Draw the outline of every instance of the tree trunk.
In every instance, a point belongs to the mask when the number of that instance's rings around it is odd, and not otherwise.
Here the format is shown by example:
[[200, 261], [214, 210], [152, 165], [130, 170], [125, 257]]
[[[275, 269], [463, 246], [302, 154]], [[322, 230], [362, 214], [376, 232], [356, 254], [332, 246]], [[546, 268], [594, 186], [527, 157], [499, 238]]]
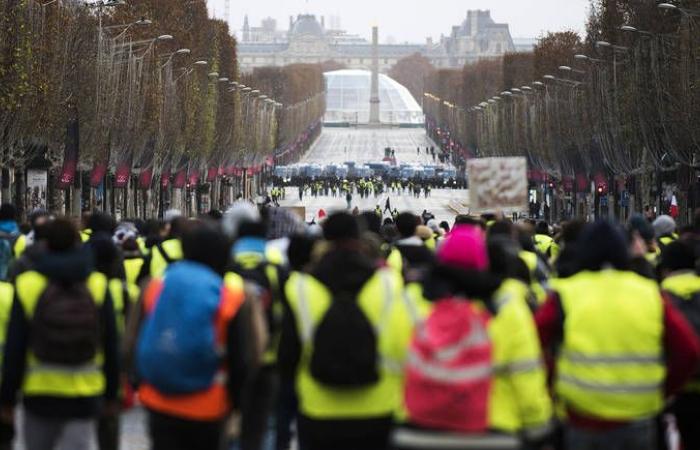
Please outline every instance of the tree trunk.
[[15, 189], [15, 205], [17, 209], [17, 216], [19, 221], [21, 222], [26, 220], [26, 180], [25, 173], [24, 169], [17, 169], [15, 173], [15, 181], [14, 185]]

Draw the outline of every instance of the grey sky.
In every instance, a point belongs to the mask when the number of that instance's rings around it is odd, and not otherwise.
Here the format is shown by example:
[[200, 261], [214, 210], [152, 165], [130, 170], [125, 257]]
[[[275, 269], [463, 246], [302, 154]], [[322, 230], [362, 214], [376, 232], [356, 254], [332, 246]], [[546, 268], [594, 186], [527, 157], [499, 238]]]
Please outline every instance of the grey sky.
[[[278, 20], [278, 27], [286, 29], [290, 15], [307, 12], [327, 16], [333, 15], [340, 16], [342, 27], [352, 33], [369, 37], [371, 25], [379, 25], [383, 41], [390, 35], [398, 41], [423, 42], [428, 35], [437, 38], [442, 34], [449, 34], [451, 27], [462, 22], [468, 9], [490, 9], [495, 21], [510, 23], [512, 37], [537, 37], [546, 31], [559, 31], [567, 28], [583, 33], [588, 12], [589, 0], [307, 0], [275, 0], [230, 0], [231, 26], [235, 31], [241, 29], [244, 14], [248, 14], [252, 25], [259, 25], [261, 18], [272, 16]], [[210, 11], [221, 19], [224, 15], [224, 0], [208, 0]]]

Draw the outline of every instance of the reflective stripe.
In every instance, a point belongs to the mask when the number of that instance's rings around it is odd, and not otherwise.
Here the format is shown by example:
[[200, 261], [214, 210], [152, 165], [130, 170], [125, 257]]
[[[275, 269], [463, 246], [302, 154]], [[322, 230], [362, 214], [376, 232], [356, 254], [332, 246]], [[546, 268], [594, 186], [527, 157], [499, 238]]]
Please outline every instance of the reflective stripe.
[[406, 306], [412, 325], [418, 324], [419, 320], [419, 315], [418, 310], [416, 306], [416, 301], [411, 296], [407, 290], [403, 293], [402, 297]]
[[403, 374], [404, 370], [404, 362], [397, 359], [385, 357], [380, 357], [380, 363], [383, 368], [388, 372], [396, 374]]
[[521, 448], [518, 437], [501, 434], [487, 434], [483, 435], [473, 434], [461, 434], [427, 431], [404, 428], [398, 428], [393, 433], [391, 440], [395, 447], [403, 449], [424, 449], [429, 448], [435, 450], [515, 450]]
[[497, 365], [495, 369], [497, 373], [503, 373], [512, 374], [529, 372], [541, 369], [543, 365], [539, 359], [534, 359], [532, 360], [523, 360], [510, 363]]
[[[470, 326], [471, 331], [467, 336], [463, 337], [460, 341], [449, 347], [437, 351], [433, 354], [435, 359], [442, 362], [449, 361], [455, 358], [462, 352], [477, 346], [489, 344], [489, 338], [485, 329], [478, 320], [472, 319]], [[425, 327], [421, 327], [420, 334], [425, 336], [426, 331]]]
[[651, 364], [655, 365], [663, 363], [663, 358], [659, 355], [646, 355], [648, 356], [631, 354], [621, 355], [587, 355], [579, 353], [567, 352], [562, 352], [562, 358], [576, 364], [606, 365], [629, 364]]
[[313, 325], [311, 320], [311, 316], [308, 303], [308, 299], [306, 295], [305, 282], [305, 277], [300, 275], [298, 278], [297, 288], [299, 301], [299, 313], [301, 325], [301, 337], [302, 343], [310, 343], [313, 336]]
[[375, 332], [379, 335], [382, 333], [390, 315], [393, 296], [392, 274], [385, 270], [381, 270], [380, 276], [384, 290], [384, 301], [382, 308], [379, 322], [375, 326]]
[[609, 384], [592, 382], [579, 379], [569, 375], [560, 375], [558, 380], [562, 383], [568, 383], [587, 390], [609, 393], [615, 393], [624, 394], [629, 393], [634, 394], [657, 393], [661, 386], [661, 383], [621, 383]]
[[[299, 313], [301, 325], [302, 343], [306, 343], [311, 341], [315, 332], [315, 328], [312, 322], [309, 308], [308, 299], [305, 289], [306, 285], [304, 277], [300, 276], [297, 283], [297, 293], [299, 300]], [[379, 335], [383, 332], [384, 327], [391, 312], [391, 306], [393, 298], [393, 287], [391, 277], [393, 276], [387, 271], [381, 271], [380, 276], [384, 289], [384, 300], [378, 323], [374, 325], [375, 332]]]
[[448, 368], [430, 363], [425, 361], [415, 352], [411, 352], [408, 357], [408, 365], [426, 377], [439, 382], [456, 383], [472, 382], [488, 380], [493, 373], [493, 368], [491, 364], [482, 364], [460, 369]]
[[523, 435], [530, 441], [538, 441], [542, 439], [551, 434], [554, 430], [554, 426], [552, 422], [548, 422], [547, 424], [539, 426], [535, 426], [527, 427], [522, 430]]
[[39, 363], [37, 364], [29, 364], [27, 368], [27, 372], [34, 373], [47, 372], [67, 374], [69, 375], [80, 374], [91, 374], [100, 373], [100, 368], [95, 364], [86, 364], [78, 366], [63, 365], [46, 363]]

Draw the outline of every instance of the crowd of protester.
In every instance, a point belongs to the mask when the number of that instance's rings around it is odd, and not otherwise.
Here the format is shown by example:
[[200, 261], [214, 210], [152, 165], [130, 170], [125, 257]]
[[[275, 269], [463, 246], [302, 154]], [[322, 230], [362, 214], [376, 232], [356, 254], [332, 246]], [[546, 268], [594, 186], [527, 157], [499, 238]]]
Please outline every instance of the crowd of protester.
[[700, 222], [679, 230], [669, 215], [650, 220], [637, 215], [627, 224], [567, 222], [558, 226], [527, 220], [517, 223], [494, 216], [457, 216], [452, 223], [437, 221], [427, 210], [420, 215], [392, 210], [390, 204], [357, 215], [335, 212], [310, 225], [288, 210], [238, 201], [225, 212], [213, 211], [199, 218], [187, 218], [172, 209], [160, 220], [118, 222], [102, 211], [87, 215], [79, 222], [36, 209], [21, 226], [11, 205], [0, 206], [0, 341], [2, 364], [0, 387], [0, 450], [21, 439], [26, 450], [119, 448], [121, 418], [132, 407], [144, 408], [151, 447], [156, 450], [198, 449], [300, 449], [304, 450], [459, 449], [675, 450], [700, 448], [700, 277], [697, 264], [700, 245]]

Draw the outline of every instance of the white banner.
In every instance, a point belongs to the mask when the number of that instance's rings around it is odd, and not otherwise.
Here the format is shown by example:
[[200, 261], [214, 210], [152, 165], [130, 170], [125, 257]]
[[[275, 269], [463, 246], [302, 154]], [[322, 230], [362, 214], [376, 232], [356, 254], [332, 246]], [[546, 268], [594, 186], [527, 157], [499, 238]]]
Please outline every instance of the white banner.
[[28, 206], [30, 212], [37, 208], [47, 209], [47, 197], [48, 175], [47, 170], [27, 170], [27, 188]]
[[527, 162], [525, 158], [514, 157], [512, 158], [488, 158], [472, 159], [468, 161], [467, 167], [469, 182], [470, 211], [475, 212], [507, 212], [526, 211], [528, 206]]

